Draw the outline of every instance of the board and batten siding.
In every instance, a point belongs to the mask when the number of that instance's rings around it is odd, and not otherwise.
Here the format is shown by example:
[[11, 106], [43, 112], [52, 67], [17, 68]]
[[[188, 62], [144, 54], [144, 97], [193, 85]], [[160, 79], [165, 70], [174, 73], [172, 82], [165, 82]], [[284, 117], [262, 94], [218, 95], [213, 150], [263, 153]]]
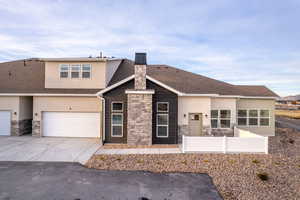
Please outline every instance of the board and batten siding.
[[[177, 136], [177, 128], [178, 120], [177, 115], [178, 117], [177, 111], [178, 113], [177, 95], [164, 88], [161, 87], [151, 81], [147, 80], [146, 84], [148, 89], [154, 89], [156, 94], [153, 94], [153, 103], [152, 110], [153, 108], [152, 123], [152, 144], [176, 144], [178, 139]], [[134, 80], [131, 80], [103, 94], [105, 101], [105, 142], [110, 143], [127, 143], [127, 96], [124, 92], [128, 89], [134, 89]], [[157, 102], [169, 102], [169, 138], [160, 138], [156, 137], [156, 116]], [[111, 137], [111, 102], [123, 102], [123, 137]]]
[[251, 109], [255, 109], [259, 110], [262, 109], [266, 109], [270, 111], [270, 122], [269, 126], [265, 127], [266, 126], [236, 126], [239, 128], [250, 131], [263, 136], [275, 136], [275, 100], [263, 99], [238, 99], [237, 102], [237, 110], [242, 109], [248, 110]]

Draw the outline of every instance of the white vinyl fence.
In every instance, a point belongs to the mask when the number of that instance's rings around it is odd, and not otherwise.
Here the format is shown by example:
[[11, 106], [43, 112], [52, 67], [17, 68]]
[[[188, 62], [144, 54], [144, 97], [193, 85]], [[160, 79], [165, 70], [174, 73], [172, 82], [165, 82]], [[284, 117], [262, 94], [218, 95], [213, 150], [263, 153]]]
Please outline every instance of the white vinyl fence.
[[268, 154], [268, 137], [258, 136], [253, 137], [211, 137], [189, 136], [183, 136], [182, 145], [182, 153], [189, 152], [205, 152], [228, 153], [263, 153]]

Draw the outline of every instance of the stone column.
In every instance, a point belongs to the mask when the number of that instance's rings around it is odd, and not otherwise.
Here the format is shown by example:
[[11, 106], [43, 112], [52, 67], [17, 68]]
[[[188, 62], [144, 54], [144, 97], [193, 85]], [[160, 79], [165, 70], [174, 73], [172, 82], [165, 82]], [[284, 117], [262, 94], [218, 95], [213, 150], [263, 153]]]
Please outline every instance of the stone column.
[[146, 65], [135, 65], [135, 89], [138, 90], [146, 90]]
[[32, 121], [31, 119], [26, 119], [24, 120], [12, 120], [11, 123], [11, 136], [20, 136], [22, 135], [31, 133]]
[[32, 121], [32, 136], [40, 137], [41, 136], [41, 132], [40, 127], [41, 129], [40, 125], [40, 121], [34, 121], [36, 120]]
[[127, 90], [126, 92], [128, 96], [128, 100], [127, 123], [127, 145], [152, 145], [152, 95], [154, 94], [154, 90]]

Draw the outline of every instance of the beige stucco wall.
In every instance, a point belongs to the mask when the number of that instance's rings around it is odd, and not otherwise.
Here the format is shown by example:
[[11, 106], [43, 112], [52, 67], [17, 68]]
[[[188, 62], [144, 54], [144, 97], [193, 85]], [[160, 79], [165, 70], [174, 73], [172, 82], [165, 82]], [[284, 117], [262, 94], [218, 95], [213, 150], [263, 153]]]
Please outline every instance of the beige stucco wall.
[[33, 115], [32, 108], [33, 110], [33, 97], [23, 96], [21, 96], [19, 100], [19, 105], [20, 109], [19, 120], [30, 119], [32, 119]]
[[99, 98], [95, 97], [33, 97], [33, 118], [36, 122], [41, 120], [42, 112], [45, 111], [53, 111], [72, 112], [101, 112], [102, 110], [102, 106], [101, 101]]
[[236, 100], [237, 102], [236, 98], [212, 98], [211, 101], [211, 110], [231, 110], [231, 123], [233, 126], [236, 122]]
[[274, 136], [275, 134], [275, 111], [274, 113], [275, 107], [275, 100], [251, 99], [240, 99], [238, 100], [237, 101], [237, 109], [266, 109], [270, 110], [270, 126], [268, 127], [256, 127], [242, 126], [238, 126], [238, 128], [251, 131], [257, 134], [264, 136]]
[[[19, 98], [18, 96], [12, 97], [2, 97], [4, 96], [0, 97], [0, 111], [11, 111], [11, 114], [12, 120], [18, 120], [19, 118]], [[14, 114], [15, 113], [17, 114]]]
[[[106, 84], [106, 62], [100, 61], [102, 62], [45, 62], [45, 88], [88, 88], [90, 89], [105, 88]], [[83, 79], [77, 78], [79, 79], [65, 78], [60, 78], [60, 64], [90, 64], [92, 65], [91, 74], [91, 78], [89, 79]]]
[[[181, 125], [188, 125], [188, 114], [191, 113], [202, 113], [203, 119], [203, 125], [206, 126], [210, 126], [210, 117], [211, 99], [208, 97], [178, 97], [178, 124]], [[207, 115], [207, 117], [204, 116]]]

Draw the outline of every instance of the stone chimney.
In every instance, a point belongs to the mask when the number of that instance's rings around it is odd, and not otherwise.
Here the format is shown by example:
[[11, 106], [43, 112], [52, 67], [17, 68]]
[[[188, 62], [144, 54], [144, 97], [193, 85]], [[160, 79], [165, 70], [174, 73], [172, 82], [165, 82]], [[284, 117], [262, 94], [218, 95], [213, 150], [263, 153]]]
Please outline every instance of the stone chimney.
[[137, 145], [151, 145], [152, 143], [152, 97], [154, 93], [154, 90], [146, 90], [146, 53], [136, 53], [135, 58], [135, 86], [133, 90], [126, 90], [125, 92], [127, 95], [127, 144], [136, 146]]
[[146, 59], [146, 53], [136, 53], [135, 56], [135, 67], [134, 65], [135, 73], [135, 89], [138, 90], [146, 90], [146, 64], [147, 66]]

